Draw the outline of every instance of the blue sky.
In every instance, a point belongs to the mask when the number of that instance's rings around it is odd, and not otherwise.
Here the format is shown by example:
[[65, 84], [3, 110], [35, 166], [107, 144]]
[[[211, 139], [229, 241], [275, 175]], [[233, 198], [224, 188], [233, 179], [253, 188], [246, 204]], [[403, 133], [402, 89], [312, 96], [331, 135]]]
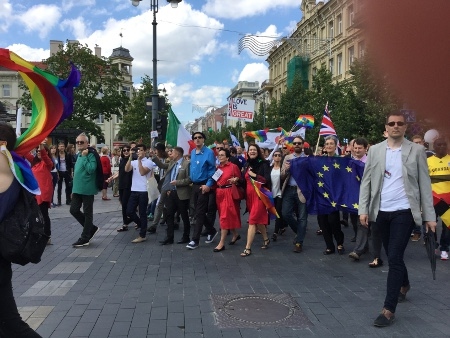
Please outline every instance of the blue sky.
[[[297, 22], [301, 20], [300, 0], [183, 0], [175, 10], [164, 0], [159, 0], [159, 11], [157, 15], [158, 75], [159, 88], [165, 87], [175, 112], [181, 121], [186, 122], [202, 115], [192, 109], [192, 105], [224, 105], [230, 90], [240, 81], [263, 81], [269, 77], [265, 57], [257, 57], [246, 50], [238, 55], [238, 42], [243, 34], [257, 34], [273, 37], [284, 37], [294, 30]], [[133, 79], [137, 87], [143, 75], [152, 76], [152, 13], [150, 9], [150, 0], [142, 0], [139, 7], [133, 7], [130, 0], [0, 0], [0, 47], [10, 49], [28, 61], [37, 61], [49, 57], [49, 40], [59, 40], [76, 39], [93, 49], [96, 43], [101, 47], [103, 56], [110, 56], [113, 49], [121, 45], [129, 50], [133, 58]], [[122, 31], [123, 39], [118, 36]]]

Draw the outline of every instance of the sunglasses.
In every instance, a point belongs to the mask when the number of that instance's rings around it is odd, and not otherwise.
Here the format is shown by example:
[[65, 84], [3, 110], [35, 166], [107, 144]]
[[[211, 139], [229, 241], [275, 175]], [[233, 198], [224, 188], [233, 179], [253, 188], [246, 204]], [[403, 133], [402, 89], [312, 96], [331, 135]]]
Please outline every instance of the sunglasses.
[[203, 139], [203, 137], [201, 136], [197, 136], [192, 139], [196, 140], [199, 139]]
[[224, 148], [222, 147], [218, 147], [215, 149], [220, 150], [224, 150]]
[[399, 126], [400, 127], [405, 125], [407, 123], [400, 121], [396, 122], [391, 122], [387, 123], [388, 126], [393, 127], [397, 124], [397, 126]]
[[287, 147], [284, 147], [281, 149], [286, 150], [287, 150]]
[[128, 152], [131, 150], [129, 149], [125, 149], [125, 148], [121, 150], [124, 152]]
[[300, 142], [293, 142], [293, 145], [301, 145], [304, 143]]
[[274, 154], [273, 157], [280, 157], [283, 155], [279, 154]]
[[78, 145], [81, 145], [87, 143], [84, 141], [76, 141], [77, 146]]

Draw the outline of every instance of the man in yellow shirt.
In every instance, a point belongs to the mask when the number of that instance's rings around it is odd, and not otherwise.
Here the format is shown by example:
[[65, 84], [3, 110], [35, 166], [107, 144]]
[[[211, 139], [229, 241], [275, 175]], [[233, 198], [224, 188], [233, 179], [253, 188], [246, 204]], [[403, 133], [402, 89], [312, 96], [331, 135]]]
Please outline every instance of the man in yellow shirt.
[[[435, 154], [427, 159], [429, 172], [431, 178], [433, 195], [442, 199], [448, 204], [450, 204], [450, 156], [447, 151], [447, 141], [443, 138], [439, 138], [434, 141], [434, 146]], [[450, 230], [445, 222], [446, 218], [443, 214], [441, 218], [442, 222], [442, 231], [440, 240], [441, 260], [448, 260], [448, 255], [450, 240]]]

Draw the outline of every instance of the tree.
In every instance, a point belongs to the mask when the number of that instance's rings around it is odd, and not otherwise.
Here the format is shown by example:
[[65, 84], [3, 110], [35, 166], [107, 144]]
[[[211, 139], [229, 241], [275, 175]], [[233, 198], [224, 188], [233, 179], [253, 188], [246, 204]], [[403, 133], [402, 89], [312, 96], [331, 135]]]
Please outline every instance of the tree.
[[[87, 45], [84, 46], [77, 42], [67, 43], [55, 54], [44, 61], [48, 71], [62, 79], [66, 78], [70, 71], [70, 62], [72, 62], [78, 67], [82, 74], [80, 86], [74, 90], [74, 111], [71, 117], [61, 124], [59, 128], [77, 128], [95, 136], [100, 140], [104, 137], [99, 126], [95, 124], [95, 120], [102, 114], [105, 120], [111, 120], [113, 115], [122, 116], [122, 112], [127, 110], [129, 103], [129, 99], [127, 95], [121, 91], [121, 86], [123, 79], [121, 72], [117, 65], [113, 65], [110, 59], [102, 57], [98, 57], [94, 55]], [[28, 109], [31, 109], [31, 98], [27, 90], [19, 102]]]
[[[119, 135], [127, 139], [136, 141], [141, 139], [146, 144], [151, 144], [150, 136], [150, 132], [152, 129], [152, 114], [151, 110], [147, 110], [146, 100], [151, 98], [153, 86], [152, 85], [152, 79], [146, 74], [141, 80], [141, 88], [134, 93], [131, 102], [129, 110], [124, 116]], [[171, 106], [166, 97], [166, 106], [159, 114], [166, 116], [170, 106]]]

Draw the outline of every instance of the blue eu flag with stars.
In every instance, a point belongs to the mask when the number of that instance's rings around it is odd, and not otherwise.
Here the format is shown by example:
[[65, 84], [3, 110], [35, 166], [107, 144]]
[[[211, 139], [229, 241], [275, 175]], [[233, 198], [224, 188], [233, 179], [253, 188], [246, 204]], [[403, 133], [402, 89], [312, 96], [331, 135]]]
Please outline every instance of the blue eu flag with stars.
[[291, 160], [290, 172], [307, 201], [307, 209], [309, 214], [328, 214], [335, 211], [345, 211], [351, 213], [358, 213], [359, 189], [364, 170], [364, 163], [360, 161], [345, 157], [314, 156], [314, 157], [298, 158]]

